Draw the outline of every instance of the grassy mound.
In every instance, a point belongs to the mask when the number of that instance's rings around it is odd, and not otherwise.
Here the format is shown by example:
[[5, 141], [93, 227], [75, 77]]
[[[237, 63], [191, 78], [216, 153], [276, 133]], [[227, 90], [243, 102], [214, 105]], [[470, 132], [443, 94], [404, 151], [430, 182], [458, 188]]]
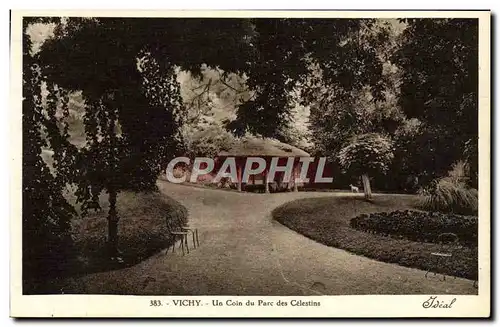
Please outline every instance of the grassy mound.
[[[184, 225], [187, 220], [187, 210], [180, 204], [172, 199], [168, 198], [156, 193], [143, 193], [137, 194], [130, 192], [122, 192], [118, 197], [117, 206], [120, 219], [118, 227], [118, 247], [125, 264], [121, 264], [117, 267], [129, 266], [137, 263], [167, 247], [171, 240], [170, 231], [174, 228]], [[85, 273], [107, 270], [111, 268], [105, 251], [107, 235], [107, 220], [108, 202], [103, 202], [102, 210], [92, 215], [74, 220], [72, 226], [75, 244], [78, 254], [78, 260], [80, 264], [78, 271]]]
[[406, 210], [414, 208], [418, 201], [418, 197], [403, 195], [375, 195], [373, 202], [367, 202], [360, 198], [351, 197], [313, 198], [293, 201], [275, 209], [272, 214], [276, 220], [293, 230], [326, 245], [347, 250], [353, 253], [378, 260], [440, 273], [473, 279], [477, 278], [477, 269], [478, 254], [477, 247], [460, 247], [455, 249], [451, 258], [439, 262], [430, 253], [450, 251], [449, 246], [442, 244], [419, 242], [406, 239], [401, 236], [397, 238], [377, 233], [370, 233], [355, 229], [350, 226], [350, 219], [360, 215], [386, 211]]
[[184, 225], [187, 221], [187, 209], [176, 201], [158, 193], [141, 193], [123, 192], [118, 195], [117, 207], [120, 220], [118, 225], [119, 249], [124, 262], [122, 263], [111, 262], [106, 255], [107, 223], [107, 213], [109, 204], [105, 195], [100, 198], [101, 210], [84, 217], [75, 218], [72, 222], [72, 230], [74, 243], [73, 256], [67, 259], [64, 276], [51, 280], [42, 280], [32, 281], [30, 290], [26, 290], [25, 294], [42, 293], [58, 293], [60, 280], [69, 277], [123, 268], [134, 265], [165, 248], [172, 243], [170, 232], [173, 228]]

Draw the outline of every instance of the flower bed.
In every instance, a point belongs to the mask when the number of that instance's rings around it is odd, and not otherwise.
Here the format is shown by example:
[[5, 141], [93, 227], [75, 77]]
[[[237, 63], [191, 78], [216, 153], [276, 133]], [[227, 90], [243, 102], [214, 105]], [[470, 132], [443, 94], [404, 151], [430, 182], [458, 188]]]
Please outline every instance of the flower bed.
[[373, 213], [360, 215], [350, 220], [350, 226], [358, 230], [378, 233], [387, 236], [391, 236], [402, 237], [413, 241], [438, 243], [444, 240], [443, 236], [454, 234], [456, 235], [460, 244], [470, 247], [477, 246], [478, 238], [478, 220], [476, 216], [465, 216], [453, 214], [446, 214], [435, 212], [404, 210], [397, 210], [399, 211]]

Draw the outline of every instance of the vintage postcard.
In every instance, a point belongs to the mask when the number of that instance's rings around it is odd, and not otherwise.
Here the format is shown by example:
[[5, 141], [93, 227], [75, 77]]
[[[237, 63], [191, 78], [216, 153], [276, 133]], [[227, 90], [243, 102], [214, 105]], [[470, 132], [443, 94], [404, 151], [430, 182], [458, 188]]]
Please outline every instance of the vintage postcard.
[[11, 251], [11, 317], [490, 317], [490, 11], [28, 11], [11, 11]]

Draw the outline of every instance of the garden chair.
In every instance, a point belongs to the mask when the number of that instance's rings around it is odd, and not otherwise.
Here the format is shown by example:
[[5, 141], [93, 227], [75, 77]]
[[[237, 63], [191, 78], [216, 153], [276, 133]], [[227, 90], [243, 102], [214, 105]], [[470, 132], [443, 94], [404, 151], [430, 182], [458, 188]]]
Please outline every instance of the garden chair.
[[[182, 227], [183, 231], [190, 233], [189, 232], [193, 235], [192, 236], [193, 248], [199, 247], [199, 240], [198, 233], [198, 229], [194, 227], [190, 227], [189, 225], [186, 225]], [[187, 245], [187, 241], [186, 239], [186, 243]]]
[[[443, 233], [438, 236], [438, 243], [443, 245], [444, 248], [442, 252], [432, 252], [431, 256], [435, 261], [437, 267], [443, 264], [445, 260], [449, 260], [452, 258], [454, 250], [459, 247], [459, 239], [457, 235], [453, 233]], [[430, 269], [426, 271], [425, 277], [427, 278], [428, 274], [430, 273]], [[442, 274], [444, 282], [446, 279], [446, 275]], [[433, 275], [438, 275], [435, 271]], [[453, 277], [456, 279], [456, 276]]]
[[[189, 248], [187, 238], [188, 232], [186, 231], [181, 228], [173, 231], [172, 230], [171, 234], [173, 238], [172, 247], [172, 253], [175, 253], [175, 246], [178, 239], [180, 239], [180, 243], [179, 246], [182, 250], [182, 254], [185, 255], [185, 248], [184, 250], [185, 246], [188, 254], [189, 254]], [[169, 249], [168, 247], [165, 254], [167, 254]]]

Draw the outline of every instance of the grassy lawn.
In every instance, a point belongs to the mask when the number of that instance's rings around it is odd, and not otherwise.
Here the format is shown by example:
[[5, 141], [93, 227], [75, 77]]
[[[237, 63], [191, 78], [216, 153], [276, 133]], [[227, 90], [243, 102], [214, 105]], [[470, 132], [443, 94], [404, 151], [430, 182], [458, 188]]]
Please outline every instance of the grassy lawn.
[[[183, 225], [187, 222], [187, 209], [176, 201], [158, 193], [141, 193], [123, 192], [118, 195], [117, 206], [120, 219], [118, 232], [119, 238], [119, 247], [124, 263], [113, 263], [107, 258], [105, 249], [107, 236], [107, 213], [109, 205], [105, 193], [100, 197], [101, 211], [91, 212], [88, 216], [75, 218], [72, 222], [72, 231], [74, 242], [73, 257], [68, 260], [65, 267], [66, 274], [62, 278], [73, 277], [86, 274], [123, 268], [134, 265], [165, 248], [171, 243], [170, 231], [175, 227]], [[33, 281], [33, 293], [43, 292], [52, 293], [57, 293], [59, 289], [60, 279]]]
[[276, 208], [273, 212], [273, 218], [289, 228], [314, 240], [329, 246], [344, 249], [353, 253], [385, 262], [394, 263], [404, 266], [412, 267], [450, 275], [472, 279], [477, 279], [477, 266], [478, 254], [477, 247], [458, 247], [452, 250], [453, 256], [449, 259], [445, 259], [438, 262], [430, 253], [437, 252], [448, 252], [446, 245], [411, 241], [406, 239], [365, 232], [353, 229], [349, 225], [351, 219], [361, 214], [368, 214], [376, 212], [415, 209], [417, 197], [409, 195], [376, 195], [372, 203], [365, 201], [360, 197], [342, 197], [316, 198], [297, 200]]

